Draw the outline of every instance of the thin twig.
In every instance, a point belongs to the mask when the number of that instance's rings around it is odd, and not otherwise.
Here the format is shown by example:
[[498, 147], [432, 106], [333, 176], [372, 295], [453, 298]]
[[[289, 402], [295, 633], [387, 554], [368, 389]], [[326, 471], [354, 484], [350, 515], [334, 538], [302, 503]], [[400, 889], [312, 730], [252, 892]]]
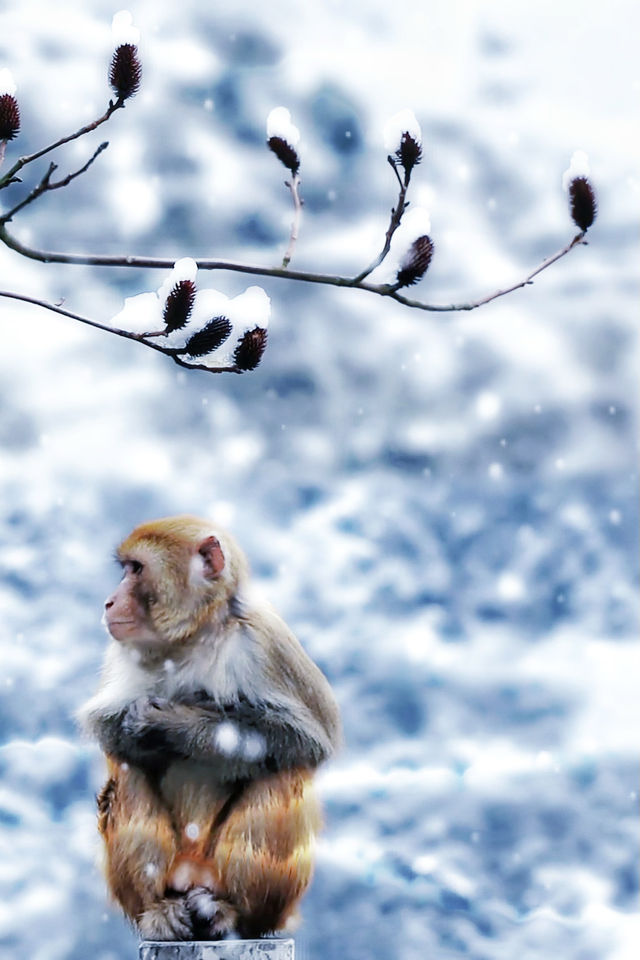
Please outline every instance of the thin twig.
[[409, 307], [429, 311], [470, 311], [517, 290], [533, 283], [535, 277], [554, 263], [565, 256], [575, 247], [579, 245], [587, 245], [588, 241], [584, 240], [585, 232], [580, 232], [568, 244], [551, 256], [547, 258], [523, 280], [503, 289], [498, 290], [484, 297], [466, 303], [438, 306], [430, 305], [420, 301], [409, 299], [400, 294], [392, 287], [388, 287], [387, 295], [398, 302]]
[[286, 186], [290, 189], [294, 205], [294, 217], [292, 223], [290, 237], [288, 246], [282, 262], [283, 269], [286, 269], [291, 261], [298, 235], [302, 208], [302, 202], [300, 198], [298, 189], [301, 181], [299, 176], [296, 172], [292, 177], [291, 181], [286, 181]]
[[134, 341], [170, 357], [177, 364], [188, 369], [198, 369], [213, 373], [243, 373], [244, 371], [235, 366], [212, 368], [203, 364], [187, 363], [178, 357], [178, 350], [145, 340], [146, 335], [113, 327], [74, 313], [46, 301], [13, 292], [0, 290], [0, 297], [25, 302], [37, 306], [119, 337]]
[[12, 299], [36, 305], [69, 318], [127, 339], [138, 341], [142, 341], [142, 335], [121, 329], [112, 327], [91, 319], [66, 310], [59, 306], [33, 297], [8, 291], [0, 291], [0, 297]]
[[109, 119], [115, 111], [124, 107], [124, 101], [119, 99], [115, 101], [109, 101], [109, 105], [105, 113], [95, 121], [82, 127], [74, 133], [62, 138], [34, 153], [20, 158], [6, 174], [0, 178], [0, 189], [8, 186], [11, 182], [15, 182], [15, 175], [25, 166], [59, 147], [80, 137], [94, 130]]
[[74, 172], [69, 174], [59, 181], [51, 182], [51, 177], [57, 168], [56, 164], [50, 163], [49, 168], [38, 185], [30, 192], [26, 198], [0, 217], [0, 223], [10, 222], [15, 214], [31, 203], [46, 192], [52, 191], [66, 186], [73, 180], [86, 172], [96, 159], [108, 146], [108, 142], [103, 142], [95, 151], [91, 157], [81, 168]]
[[358, 283], [365, 279], [370, 274], [383, 262], [390, 250], [392, 237], [399, 226], [403, 215], [408, 205], [406, 201], [406, 193], [409, 185], [410, 173], [406, 173], [405, 182], [402, 181], [399, 175], [396, 164], [392, 156], [388, 156], [387, 159], [395, 174], [399, 184], [399, 193], [398, 200], [395, 207], [391, 211], [390, 223], [385, 235], [385, 239], [383, 247], [380, 253], [368, 267], [355, 278]]
[[[430, 312], [456, 312], [472, 310], [531, 283], [538, 274], [570, 252], [574, 247], [586, 243], [583, 232], [573, 238], [566, 246], [545, 260], [521, 281], [480, 298], [466, 303], [438, 305], [410, 299], [400, 294], [394, 286], [389, 284], [375, 284], [362, 281], [357, 277], [351, 277], [269, 267], [224, 260], [202, 259], [196, 260], [198, 268], [204, 270], [219, 270], [340, 287], [352, 288], [390, 298], [406, 306]], [[40, 250], [26, 246], [9, 233], [5, 225], [0, 222], [0, 241], [23, 256], [45, 263], [60, 263], [102, 266], [162, 269], [172, 269], [176, 259], [133, 256], [69, 254]]]
[[7, 213], [0, 216], [0, 223], [4, 223], [11, 220], [12, 216], [18, 211], [32, 202], [49, 188], [50, 179], [53, 173], [57, 168], [56, 164], [51, 162], [46, 173], [43, 176], [39, 184], [35, 186], [24, 200]]

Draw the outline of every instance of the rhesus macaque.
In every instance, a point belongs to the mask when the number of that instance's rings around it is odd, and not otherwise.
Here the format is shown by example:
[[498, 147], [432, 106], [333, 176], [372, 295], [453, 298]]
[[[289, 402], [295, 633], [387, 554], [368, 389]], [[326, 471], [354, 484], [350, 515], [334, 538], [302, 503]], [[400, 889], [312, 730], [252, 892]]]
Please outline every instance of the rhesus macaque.
[[315, 768], [332, 754], [341, 736], [338, 711], [328, 683], [284, 623], [268, 605], [249, 596], [247, 561], [231, 537], [206, 520], [182, 516], [141, 524], [121, 545], [117, 554], [125, 575], [105, 606], [105, 620], [111, 637], [99, 692], [81, 709], [81, 720], [107, 755], [108, 779], [98, 798], [99, 828], [106, 845], [106, 873], [111, 892], [146, 940], [216, 939], [232, 934], [254, 938], [284, 927], [311, 879], [314, 838], [321, 821], [312, 783]]

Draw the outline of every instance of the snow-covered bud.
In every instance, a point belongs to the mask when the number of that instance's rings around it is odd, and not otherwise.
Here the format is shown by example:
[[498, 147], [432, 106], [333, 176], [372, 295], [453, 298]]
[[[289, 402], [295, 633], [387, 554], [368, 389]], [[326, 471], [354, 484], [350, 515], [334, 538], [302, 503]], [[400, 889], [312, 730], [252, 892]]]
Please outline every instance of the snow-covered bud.
[[296, 176], [300, 166], [300, 160], [296, 148], [300, 138], [300, 133], [297, 127], [292, 124], [289, 110], [283, 107], [277, 107], [272, 110], [267, 119], [267, 145], [283, 164]]
[[224, 316], [218, 316], [210, 320], [206, 325], [187, 340], [186, 351], [190, 357], [195, 358], [205, 356], [219, 347], [230, 335], [232, 327], [228, 318]]
[[398, 287], [410, 286], [418, 282], [425, 274], [430, 264], [435, 246], [429, 236], [425, 235], [417, 238], [412, 244], [402, 261], [397, 274], [396, 283]]
[[420, 163], [422, 155], [422, 150], [421, 143], [413, 138], [409, 133], [405, 132], [402, 136], [400, 148], [396, 152], [396, 157], [403, 167], [407, 178], [407, 180], [414, 166]]
[[0, 141], [13, 140], [18, 134], [20, 127], [20, 116], [19, 107], [15, 96], [16, 86], [11, 73], [8, 69], [4, 68], [0, 72]]
[[385, 126], [384, 131], [385, 145], [392, 159], [403, 167], [405, 172], [405, 184], [408, 183], [413, 167], [420, 163], [422, 156], [422, 135], [420, 126], [413, 112], [406, 108], [392, 117]]
[[246, 371], [254, 370], [259, 364], [266, 348], [267, 338], [267, 330], [258, 326], [253, 329], [246, 331], [236, 347], [233, 356], [234, 364], [239, 370]]
[[589, 180], [585, 177], [576, 177], [569, 183], [569, 197], [571, 218], [583, 233], [593, 224], [597, 213], [597, 204], [595, 192]]
[[138, 55], [137, 47], [132, 44], [121, 44], [114, 52], [110, 67], [109, 78], [110, 85], [121, 101], [127, 100], [138, 92], [142, 75], [142, 69]]
[[181, 329], [186, 325], [192, 312], [196, 295], [196, 286], [192, 280], [181, 280], [174, 285], [166, 300], [163, 313], [163, 319], [166, 326], [166, 333], [168, 334]]
[[597, 204], [594, 190], [589, 180], [590, 172], [589, 156], [582, 150], [573, 152], [569, 167], [563, 174], [562, 183], [563, 189], [569, 193], [569, 204], [571, 216], [575, 224], [584, 232], [593, 224], [597, 213]]

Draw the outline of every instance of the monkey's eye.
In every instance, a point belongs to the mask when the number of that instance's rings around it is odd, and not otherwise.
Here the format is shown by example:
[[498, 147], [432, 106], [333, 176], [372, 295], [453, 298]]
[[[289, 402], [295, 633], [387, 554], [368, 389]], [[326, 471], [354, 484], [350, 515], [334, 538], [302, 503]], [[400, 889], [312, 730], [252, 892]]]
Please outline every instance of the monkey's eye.
[[129, 568], [134, 575], [137, 575], [141, 573], [143, 569], [143, 564], [136, 560], [130, 560], [128, 563]]

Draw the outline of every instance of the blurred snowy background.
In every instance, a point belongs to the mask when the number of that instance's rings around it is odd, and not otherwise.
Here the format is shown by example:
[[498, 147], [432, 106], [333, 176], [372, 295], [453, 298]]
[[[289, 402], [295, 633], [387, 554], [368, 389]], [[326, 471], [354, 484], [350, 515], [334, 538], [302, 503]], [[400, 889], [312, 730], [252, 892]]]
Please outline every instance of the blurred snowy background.
[[[640, 934], [636, 916], [638, 695], [635, 410], [639, 180], [637, 39], [640, 7], [622, 0], [529, 4], [395, 0], [200, 4], [141, 1], [130, 8], [142, 32], [143, 90], [105, 129], [60, 153], [61, 173], [80, 165], [103, 138], [111, 145], [88, 174], [16, 220], [17, 235], [44, 248], [120, 253], [216, 256], [277, 264], [286, 246], [291, 213], [282, 168], [264, 146], [264, 121], [272, 106], [287, 105], [300, 129], [305, 217], [293, 266], [355, 273], [378, 252], [396, 190], [381, 138], [385, 120], [405, 106], [414, 109], [424, 133], [424, 162], [414, 173], [413, 199], [430, 207], [437, 255], [418, 292], [436, 303], [471, 298], [518, 278], [573, 236], [560, 179], [575, 148], [588, 151], [601, 208], [590, 241], [526, 289], [471, 314], [429, 316], [356, 292], [266, 281], [274, 305], [269, 347], [259, 371], [238, 378], [183, 372], [159, 355], [23, 304], [1, 301], [0, 556], [2, 683], [0, 922], [4, 957], [29, 960], [123, 960], [136, 957], [136, 939], [108, 903], [98, 867], [93, 795], [103, 776], [99, 754], [77, 737], [71, 714], [94, 687], [105, 640], [100, 622], [103, 599], [119, 577], [110, 552], [131, 526], [146, 518], [186, 511], [212, 515], [234, 529], [263, 588], [332, 680], [344, 712], [346, 750], [321, 779], [328, 819], [298, 941], [299, 960], [473, 959], [478, 960], [631, 960]], [[16, 79], [24, 132], [8, 150], [8, 163], [98, 116], [106, 106], [113, 3], [24, 0], [0, 5], [0, 61]], [[159, 286], [160, 272], [46, 266], [0, 249], [1, 287], [50, 299], [104, 321], [121, 309], [123, 297]], [[233, 297], [257, 280], [219, 272], [198, 278]]]

